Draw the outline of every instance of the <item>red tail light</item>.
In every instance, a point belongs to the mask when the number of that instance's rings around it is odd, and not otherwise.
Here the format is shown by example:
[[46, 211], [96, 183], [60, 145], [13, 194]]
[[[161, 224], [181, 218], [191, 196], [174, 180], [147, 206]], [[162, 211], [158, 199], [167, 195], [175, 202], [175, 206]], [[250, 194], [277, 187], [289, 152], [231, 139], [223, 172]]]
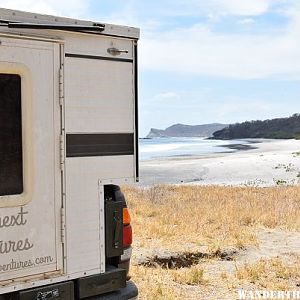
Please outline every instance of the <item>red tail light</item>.
[[125, 248], [129, 247], [132, 243], [132, 228], [130, 224], [131, 220], [131, 219], [128, 208], [126, 207], [124, 208], [123, 209], [123, 247]]
[[132, 243], [132, 228], [130, 224], [129, 225], [125, 225], [123, 228], [123, 246], [124, 248], [129, 247]]
[[124, 206], [123, 211], [123, 253], [120, 258], [120, 263], [118, 264], [119, 268], [124, 268], [127, 272], [127, 280], [131, 279], [128, 275], [129, 271], [130, 260], [132, 251], [132, 246], [131, 248], [132, 240], [132, 228], [130, 224], [131, 223], [131, 219], [128, 208]]

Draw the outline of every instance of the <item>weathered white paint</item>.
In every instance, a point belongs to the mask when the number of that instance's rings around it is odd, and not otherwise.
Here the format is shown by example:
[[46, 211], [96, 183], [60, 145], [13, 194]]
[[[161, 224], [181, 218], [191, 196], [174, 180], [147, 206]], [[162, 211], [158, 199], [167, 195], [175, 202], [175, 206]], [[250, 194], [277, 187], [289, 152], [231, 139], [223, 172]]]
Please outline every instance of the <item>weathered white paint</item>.
[[104, 206], [104, 195], [99, 193], [102, 188], [101, 179], [110, 178], [112, 183], [114, 183], [114, 178], [128, 178], [133, 176], [133, 156], [117, 156], [113, 157], [100, 157], [68, 158], [66, 161], [66, 220], [67, 232], [66, 236], [67, 254], [67, 270], [68, 274], [94, 269], [98, 274], [101, 263], [105, 264], [105, 257], [103, 257], [103, 249], [101, 249], [101, 239], [103, 241], [104, 227], [101, 231], [101, 221], [104, 217], [104, 212], [100, 212], [100, 208]]
[[[66, 41], [66, 47], [65, 52], [68, 53], [86, 54], [107, 57], [111, 57], [113, 56], [106, 51], [110, 48], [115, 48], [128, 51], [128, 53], [122, 53], [116, 58], [126, 59], [124, 58], [133, 59], [133, 53], [132, 40], [127, 39], [123, 38], [111, 37], [103, 36], [99, 36], [96, 38], [91, 35], [86, 35], [78, 33], [76, 34], [66, 33], [64, 37]], [[78, 39], [80, 39], [81, 43], [78, 43]]]
[[133, 93], [133, 64], [126, 62], [118, 62], [101, 60], [85, 59], [66, 57], [65, 64], [66, 104], [66, 129], [67, 133], [130, 133], [134, 132], [134, 116], [133, 112], [134, 108]]

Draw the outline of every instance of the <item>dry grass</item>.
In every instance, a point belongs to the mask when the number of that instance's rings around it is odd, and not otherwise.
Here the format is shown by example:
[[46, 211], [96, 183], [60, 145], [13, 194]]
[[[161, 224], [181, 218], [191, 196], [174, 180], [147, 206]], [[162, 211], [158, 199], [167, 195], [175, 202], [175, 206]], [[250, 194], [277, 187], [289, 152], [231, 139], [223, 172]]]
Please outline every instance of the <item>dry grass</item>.
[[243, 282], [248, 282], [252, 283], [261, 288], [272, 290], [287, 290], [292, 288], [299, 282], [300, 276], [300, 255], [295, 260], [288, 262], [284, 262], [281, 258], [264, 259], [252, 264], [248, 265], [248, 264], [237, 270], [236, 275], [237, 279]]
[[[154, 249], [174, 251], [193, 251], [198, 250], [210, 252], [231, 247], [243, 249], [250, 245], [258, 245], [255, 232], [260, 228], [279, 228], [285, 230], [296, 231], [300, 230], [300, 186], [293, 186], [265, 188], [242, 187], [202, 186], [166, 186], [162, 185], [144, 188], [123, 188], [131, 210], [136, 252], [149, 251]], [[205, 274], [205, 270], [197, 265], [191, 269], [169, 270], [142, 267], [134, 265], [132, 269], [132, 276], [139, 286], [141, 293], [141, 299], [211, 299], [209, 298], [202, 298], [200, 290], [206, 289], [206, 285], [214, 284]], [[285, 281], [284, 276], [293, 277], [293, 270], [286, 268], [284, 264], [266, 261], [239, 269], [233, 277], [225, 272], [220, 273], [218, 285], [223, 284], [225, 290], [230, 290], [229, 284], [233, 289], [238, 286], [239, 282], [252, 281], [258, 284], [271, 267], [283, 274], [278, 284]], [[198, 291], [194, 290], [194, 285], [198, 286]]]
[[172, 276], [169, 271], [158, 268], [149, 268], [137, 266], [132, 266], [131, 271], [134, 280], [138, 285], [140, 292], [140, 299], [155, 300], [165, 299], [164, 300], [182, 299], [183, 294], [176, 288], [175, 283]]
[[184, 268], [177, 270], [173, 271], [173, 275], [174, 281], [182, 284], [193, 285], [204, 285], [206, 284], [210, 281], [204, 277], [204, 269], [198, 266], [193, 266], [190, 268]]
[[255, 243], [254, 229], [260, 226], [271, 228], [279, 227], [283, 229], [296, 230], [300, 229], [300, 186], [295, 187], [255, 188], [246, 187], [194, 186], [156, 186], [148, 188], [126, 188], [125, 191], [131, 211], [135, 234], [147, 248], [155, 238], [165, 248], [184, 250], [187, 244], [204, 245], [213, 249], [230, 245], [242, 248], [247, 245]]

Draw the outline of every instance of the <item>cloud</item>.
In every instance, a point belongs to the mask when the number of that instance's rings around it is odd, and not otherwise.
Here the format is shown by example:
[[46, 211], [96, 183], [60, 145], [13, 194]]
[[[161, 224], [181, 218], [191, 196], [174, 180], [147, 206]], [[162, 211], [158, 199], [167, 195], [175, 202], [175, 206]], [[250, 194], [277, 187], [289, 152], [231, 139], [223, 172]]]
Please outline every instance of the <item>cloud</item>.
[[209, 116], [213, 116], [218, 120], [225, 123], [249, 121], [254, 120], [260, 120], [288, 116], [292, 115], [297, 109], [291, 105], [286, 105], [286, 103], [267, 100], [263, 98], [260, 99], [248, 97], [246, 102], [245, 97], [239, 96], [241, 97], [235, 97], [231, 99], [226, 98], [223, 102], [219, 104], [218, 109], [213, 110], [209, 105], [204, 109]]
[[194, 25], [189, 28], [171, 30], [149, 38], [142, 39], [140, 45], [141, 58], [140, 59], [142, 68], [147, 69], [201, 75], [215, 76], [227, 78], [246, 79], [257, 79], [274, 77], [284, 79], [300, 79], [300, 10], [294, 8], [285, 13], [290, 17], [290, 21], [287, 27], [274, 35], [266, 34], [249, 34], [217, 33], [213, 31], [208, 27], [200, 24]]
[[[120, 3], [119, 8], [105, 18], [108, 22], [117, 19], [121, 21], [117, 23], [142, 24], [142, 38], [140, 42], [140, 62], [143, 69], [222, 77], [229, 78], [250, 79], [275, 77], [300, 80], [300, 8], [298, 0], [212, 0], [208, 1], [190, 0], [139, 1], [132, 0], [124, 4]], [[212, 30], [208, 21], [206, 25], [196, 24], [189, 26], [161, 31], [164, 26], [160, 23], [171, 21], [163, 19], [162, 15], [168, 15], [172, 17], [177, 14], [186, 15], [209, 16], [213, 17], [232, 15], [241, 17], [240, 23], [249, 24], [254, 21], [252, 17], [269, 12], [274, 5], [284, 4], [285, 9], [281, 13], [286, 15], [290, 20], [290, 24], [275, 35], [260, 33], [253, 34], [219, 33]], [[91, 0], [0, 0], [1, 7], [74, 17], [85, 17], [97, 12], [89, 10], [91, 4]]]
[[210, 10], [214, 11], [215, 13], [242, 16], [253, 16], [260, 15], [268, 11], [271, 5], [274, 0], [241, 0], [213, 0], [209, 1], [206, 1], [210, 3], [208, 5]]
[[[109, 23], [110, 18], [117, 23], [133, 25], [141, 27], [140, 54], [140, 61], [142, 69], [229, 78], [244, 79], [257, 79], [274, 77], [284, 79], [300, 79], [300, 63], [298, 54], [300, 50], [300, 9], [298, 0], [212, 0], [208, 1], [190, 0], [139, 1], [131, 0], [105, 18]], [[279, 14], [286, 16], [290, 19], [288, 26], [284, 25], [280, 30], [278, 26], [271, 32], [264, 32], [265, 28], [260, 28], [260, 32], [251, 33], [247, 31], [240, 34], [230, 32], [225, 26], [221, 33], [214, 31], [212, 23], [219, 22], [218, 28], [222, 28], [222, 17], [232, 17], [237, 26], [255, 23], [255, 17], [275, 11]], [[186, 17], [193, 16], [209, 18], [191, 18], [199, 24], [190, 25], [186, 18], [177, 18], [178, 15]], [[177, 22], [182, 19], [182, 23]]]
[[165, 92], [163, 93], [162, 93], [155, 95], [155, 99], [161, 99], [165, 100], [174, 99], [179, 99], [180, 97], [177, 93], [173, 92]]
[[57, 0], [8, 0], [10, 1], [4, 0], [0, 0], [0, 7], [12, 9], [21, 10], [39, 13], [58, 15], [72, 17], [79, 17], [83, 15], [87, 12], [89, 5], [89, 0], [63, 0], [65, 1]]
[[172, 19], [178, 17], [208, 17], [212, 21], [218, 21], [221, 17], [230, 15], [231, 16], [251, 17], [260, 15], [269, 11], [275, 4], [286, 3], [293, 0], [211, 0], [207, 1], [191, 0], [153, 0], [149, 1], [145, 0], [129, 0], [118, 3], [118, 8], [113, 10], [112, 13], [101, 16], [106, 20], [112, 20], [117, 23], [125, 23], [130, 25], [143, 27], [144, 31], [150, 29], [153, 23], [155, 27], [157, 23], [172, 23]]
[[243, 19], [238, 21], [238, 23], [242, 25], [246, 25], [255, 23], [255, 20], [252, 18], [245, 18]]
[[278, 4], [287, 3], [294, 0], [211, 0], [207, 1], [191, 0], [176, 0], [178, 1], [168, 0], [161, 1], [159, 0], [154, 0], [150, 1], [135, 1], [133, 6], [131, 5], [133, 9], [143, 15], [152, 14], [150, 15], [165, 16], [191, 16], [189, 15], [198, 16], [220, 16], [224, 15], [243, 16], [257, 16], [265, 13], [271, 9], [271, 7]]

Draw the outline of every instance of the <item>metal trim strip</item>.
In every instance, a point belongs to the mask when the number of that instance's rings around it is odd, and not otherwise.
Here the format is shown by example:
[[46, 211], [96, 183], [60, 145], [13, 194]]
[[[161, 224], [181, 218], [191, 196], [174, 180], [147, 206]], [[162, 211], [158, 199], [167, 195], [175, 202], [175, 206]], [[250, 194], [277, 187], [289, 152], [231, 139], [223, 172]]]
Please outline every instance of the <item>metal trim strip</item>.
[[108, 57], [93, 55], [77, 54], [71, 53], [67, 53], [66, 52], [65, 57], [74, 58], [89, 59], [102, 60], [111, 61], [124, 62], [129, 63], [133, 63], [133, 59], [121, 58], [116, 58]]
[[136, 165], [136, 181], [139, 182], [139, 131], [138, 108], [139, 110], [138, 101], [138, 52], [137, 43], [135, 43], [134, 48], [134, 90], [135, 100], [134, 98], [135, 106], [135, 145]]

